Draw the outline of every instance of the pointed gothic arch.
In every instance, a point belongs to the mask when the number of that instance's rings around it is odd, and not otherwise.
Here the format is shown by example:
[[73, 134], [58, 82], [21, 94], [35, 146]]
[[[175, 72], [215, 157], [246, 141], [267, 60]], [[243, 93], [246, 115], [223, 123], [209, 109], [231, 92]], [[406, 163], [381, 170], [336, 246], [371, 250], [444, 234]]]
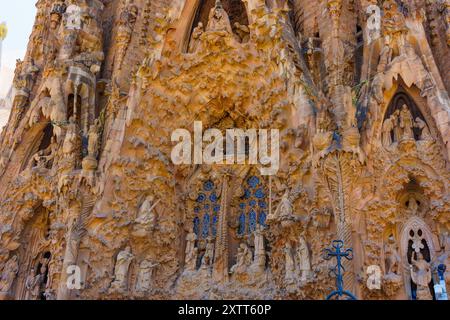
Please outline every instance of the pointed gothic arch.
[[[246, 6], [242, 0], [222, 0], [221, 2], [224, 10], [227, 12], [233, 31], [236, 32], [236, 28], [235, 24], [237, 23], [244, 26], [249, 26], [249, 18], [247, 14]], [[205, 29], [208, 24], [211, 10], [216, 6], [216, 0], [199, 0], [198, 7], [194, 15], [187, 40], [184, 46], [184, 52], [186, 52], [189, 47], [192, 40], [193, 33], [195, 28], [199, 26], [200, 22]]]
[[[435, 257], [435, 253], [438, 246], [434, 243], [432, 231], [425, 221], [419, 217], [415, 216], [411, 216], [403, 226], [400, 233], [400, 241], [401, 259], [403, 266], [407, 266], [411, 265], [413, 259], [417, 259], [417, 255], [421, 253], [427, 262], [431, 262]], [[416, 286], [412, 281], [410, 271], [404, 267], [403, 272], [404, 282], [407, 295], [414, 300], [416, 299]], [[433, 279], [429, 285], [430, 293], [434, 296], [433, 284], [434, 286]]]

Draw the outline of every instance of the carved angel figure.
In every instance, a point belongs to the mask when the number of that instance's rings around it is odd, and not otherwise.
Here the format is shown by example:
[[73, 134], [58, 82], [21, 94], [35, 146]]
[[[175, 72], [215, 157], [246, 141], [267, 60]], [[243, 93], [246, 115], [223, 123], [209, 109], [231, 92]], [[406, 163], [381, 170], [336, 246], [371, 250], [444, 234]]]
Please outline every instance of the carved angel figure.
[[417, 291], [416, 296], [417, 300], [432, 300], [432, 296], [430, 290], [428, 286], [432, 279], [431, 267], [429, 263], [424, 259], [423, 254], [419, 252], [417, 255], [417, 259], [414, 259], [414, 254], [411, 258], [412, 265], [410, 265], [411, 273], [411, 278], [413, 282], [417, 285]]

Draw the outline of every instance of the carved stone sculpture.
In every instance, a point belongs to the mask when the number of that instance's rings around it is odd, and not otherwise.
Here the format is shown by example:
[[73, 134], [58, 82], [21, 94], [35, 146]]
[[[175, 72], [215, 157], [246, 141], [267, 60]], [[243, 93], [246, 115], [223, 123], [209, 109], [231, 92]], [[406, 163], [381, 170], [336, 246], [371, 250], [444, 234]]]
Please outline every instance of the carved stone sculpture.
[[308, 280], [311, 276], [312, 271], [311, 266], [310, 255], [309, 251], [308, 246], [304, 237], [300, 236], [296, 251], [296, 255], [299, 273], [300, 273], [300, 281], [304, 281]]
[[399, 275], [400, 265], [400, 256], [398, 252], [395, 240], [395, 239], [392, 234], [388, 240], [387, 244], [385, 246], [386, 271], [386, 274], [389, 275], [393, 274], [395, 275]]
[[230, 34], [233, 34], [229, 18], [227, 13], [224, 9], [220, 0], [217, 0], [216, 3], [215, 7], [212, 8], [209, 17], [208, 24], [206, 28], [206, 31], [222, 32], [226, 32]]
[[427, 125], [421, 118], [417, 117], [415, 121], [415, 127], [420, 129], [421, 131], [420, 140], [427, 141], [433, 141], [433, 138]]
[[400, 127], [402, 131], [402, 139], [406, 139], [406, 140], [410, 139], [414, 139], [413, 129], [414, 123], [414, 121], [410, 111], [408, 107], [404, 104], [402, 107], [400, 114]]
[[411, 278], [413, 282], [417, 285], [417, 289], [416, 294], [417, 300], [432, 300], [432, 296], [430, 290], [428, 286], [432, 279], [431, 268], [430, 264], [424, 258], [420, 251], [417, 255], [417, 259], [414, 258], [414, 254], [411, 258], [412, 265], [410, 265], [411, 273]]
[[18, 270], [18, 260], [17, 256], [14, 256], [6, 262], [1, 275], [0, 288], [0, 293], [4, 293], [8, 294], [16, 277]]
[[150, 195], [150, 196], [146, 197], [144, 201], [139, 208], [136, 220], [135, 219], [134, 233], [143, 236], [147, 235], [154, 229], [156, 220], [155, 209], [160, 201], [155, 201], [154, 197]]
[[151, 289], [152, 281], [155, 268], [158, 264], [153, 263], [149, 260], [145, 260], [140, 263], [138, 275], [136, 283], [136, 291], [139, 292], [144, 292], [142, 293], [149, 292]]
[[121, 292], [127, 290], [128, 282], [128, 275], [129, 267], [131, 263], [135, 256], [131, 253], [131, 248], [127, 247], [122, 251], [118, 254], [117, 259], [114, 270], [114, 279], [111, 285], [111, 290]]
[[194, 271], [196, 269], [198, 254], [198, 250], [195, 246], [197, 240], [197, 236], [193, 231], [186, 236], [185, 260], [186, 270], [190, 271]]
[[285, 245], [284, 249], [285, 257], [285, 279], [286, 283], [292, 283], [294, 280], [296, 276], [295, 260], [292, 254], [292, 245], [288, 241]]
[[243, 274], [247, 272], [253, 261], [253, 258], [251, 250], [246, 243], [241, 243], [238, 249], [237, 256], [237, 261], [235, 265], [231, 268], [231, 273]]

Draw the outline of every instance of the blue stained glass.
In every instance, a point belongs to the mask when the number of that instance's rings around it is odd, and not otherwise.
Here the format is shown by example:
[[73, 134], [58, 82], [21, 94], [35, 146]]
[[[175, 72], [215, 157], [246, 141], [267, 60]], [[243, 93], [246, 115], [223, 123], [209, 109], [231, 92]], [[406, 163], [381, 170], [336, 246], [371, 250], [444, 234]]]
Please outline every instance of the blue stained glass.
[[262, 188], [259, 188], [255, 193], [255, 197], [259, 199], [263, 199], [265, 196], [265, 194]]
[[240, 217], [239, 215], [239, 224], [238, 233], [239, 235], [243, 235], [245, 233], [246, 221], [246, 217], [244, 213], [241, 213]]
[[250, 207], [255, 207], [257, 203], [255, 200], [251, 200], [249, 203]]
[[244, 194], [244, 198], [247, 199], [251, 197], [251, 193], [250, 190], [246, 189]]
[[197, 202], [202, 203], [200, 202], [204, 202], [206, 199], [206, 195], [202, 193], [200, 193], [197, 199]]
[[265, 212], [263, 211], [259, 214], [258, 221], [258, 222], [261, 226], [266, 227], [266, 218], [267, 216]]
[[207, 238], [209, 235], [210, 222], [210, 218], [209, 214], [205, 214], [203, 218], [202, 229], [202, 236], [203, 238]]
[[213, 238], [214, 237], [216, 237], [217, 233], [217, 228], [218, 218], [216, 214], [214, 217], [213, 215], [212, 231]]
[[260, 182], [259, 178], [258, 178], [254, 176], [253, 176], [248, 179], [248, 184], [253, 188], [255, 188]]
[[208, 181], [204, 183], [204, 190], [208, 192], [209, 191], [213, 190], [214, 186], [214, 183], [212, 181]]
[[198, 237], [199, 231], [200, 219], [197, 217], [195, 217], [193, 221], [193, 231]]
[[205, 204], [204, 209], [207, 211], [211, 210], [210, 209], [210, 205], [209, 204]]
[[256, 229], [256, 222], [257, 216], [255, 211], [253, 210], [251, 210], [249, 216], [249, 231], [250, 233], [255, 231]]
[[209, 196], [211, 197], [209, 198], [211, 202], [217, 202], [218, 198], [215, 193], [213, 193]]
[[194, 211], [197, 215], [200, 211], [201, 210], [200, 207], [196, 207], [195, 206]]
[[221, 205], [215, 205], [213, 209], [214, 213], [218, 213], [219, 212], [221, 207], [219, 206]]
[[263, 209], [267, 208], [267, 205], [265, 201], [259, 201], [259, 207]]
[[246, 206], [246, 204], [244, 203], [240, 203], [239, 208], [240, 206], [240, 209], [244, 210]]

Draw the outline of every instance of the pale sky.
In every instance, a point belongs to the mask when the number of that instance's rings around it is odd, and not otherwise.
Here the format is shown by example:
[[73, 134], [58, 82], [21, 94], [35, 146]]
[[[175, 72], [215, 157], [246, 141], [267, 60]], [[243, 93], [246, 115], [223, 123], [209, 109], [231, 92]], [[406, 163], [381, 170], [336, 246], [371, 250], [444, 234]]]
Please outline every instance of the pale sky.
[[2, 45], [3, 49], [1, 62], [2, 64], [0, 74], [0, 98], [6, 95], [11, 85], [16, 59], [23, 59], [26, 51], [29, 37], [31, 33], [35, 18], [36, 10], [35, 3], [36, 5], [37, 0], [0, 0], [0, 22], [6, 22], [8, 27], [8, 34]]

